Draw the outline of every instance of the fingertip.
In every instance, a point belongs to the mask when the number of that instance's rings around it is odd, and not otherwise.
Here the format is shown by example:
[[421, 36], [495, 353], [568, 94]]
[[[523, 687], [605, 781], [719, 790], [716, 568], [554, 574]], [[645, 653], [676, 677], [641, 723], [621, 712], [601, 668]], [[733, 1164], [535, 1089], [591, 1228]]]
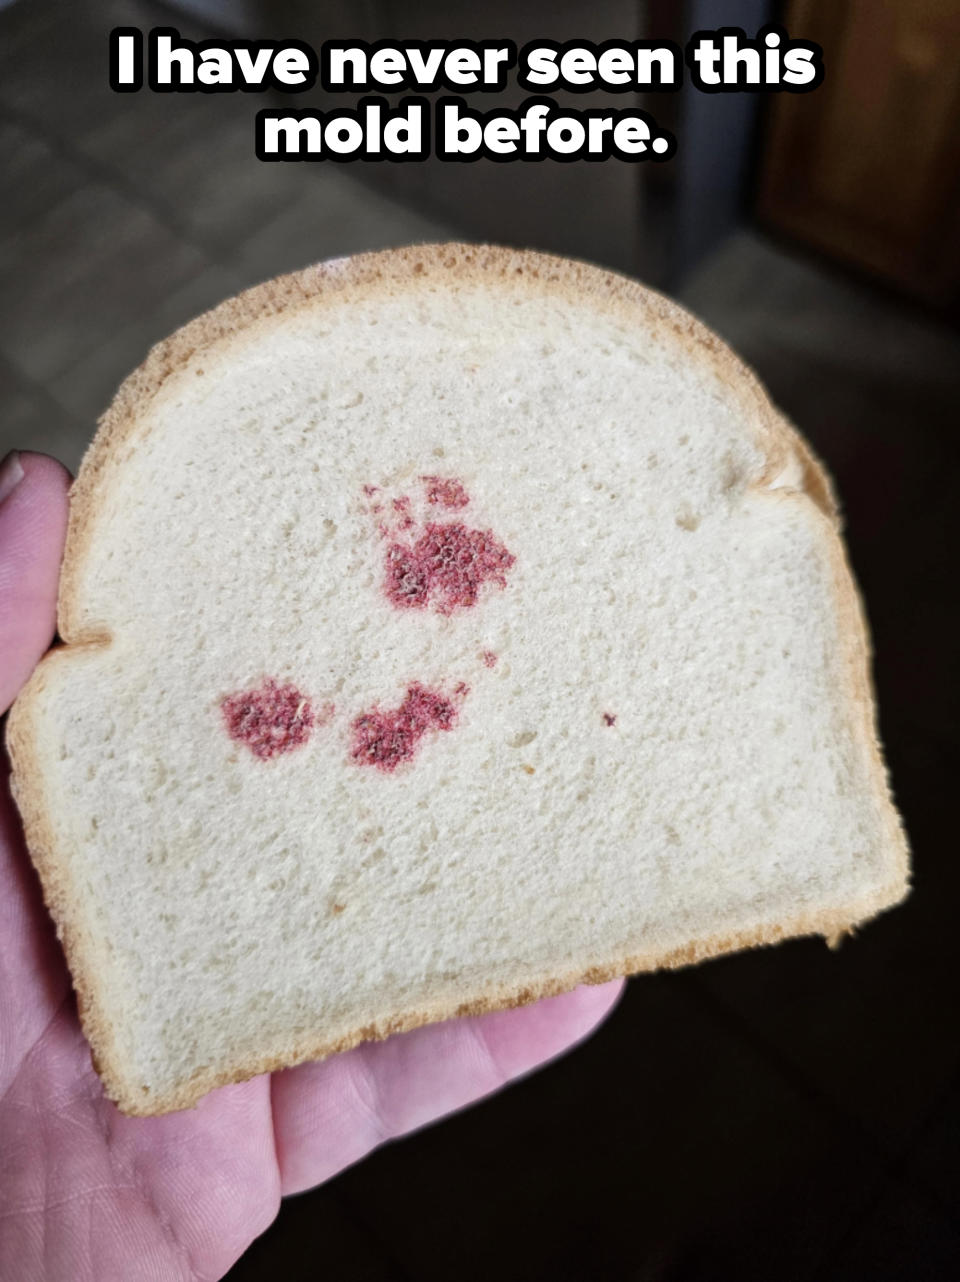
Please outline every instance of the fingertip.
[[625, 981], [616, 979], [597, 985], [584, 984], [558, 995], [542, 999], [531, 1005], [512, 1010], [499, 1011], [478, 1017], [483, 1027], [486, 1040], [496, 1049], [497, 1058], [513, 1076], [526, 1072], [568, 1050], [592, 1034], [610, 1013], [622, 994]]
[[581, 1008], [587, 1021], [592, 1018], [598, 1024], [615, 1008], [622, 996], [626, 986], [626, 980], [621, 977], [593, 985], [583, 985], [574, 991], [582, 1004]]
[[41, 487], [52, 495], [66, 496], [73, 479], [65, 465], [52, 456], [34, 451], [21, 450], [16, 453], [25, 476], [30, 478], [33, 485]]
[[57, 460], [42, 454], [26, 451], [7, 456], [0, 465], [0, 648], [5, 660], [0, 677], [0, 712], [8, 707], [50, 644], [56, 629], [56, 607], [60, 565], [66, 533], [70, 474]]

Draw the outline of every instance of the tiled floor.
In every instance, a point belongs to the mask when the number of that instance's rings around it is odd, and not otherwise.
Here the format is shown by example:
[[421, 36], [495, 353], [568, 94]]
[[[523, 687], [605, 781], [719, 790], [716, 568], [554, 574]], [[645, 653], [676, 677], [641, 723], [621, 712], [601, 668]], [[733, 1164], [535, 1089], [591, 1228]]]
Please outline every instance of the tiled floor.
[[[952, 583], [960, 348], [957, 335], [905, 305], [747, 232], [733, 239], [686, 283], [682, 297], [750, 360], [834, 472], [846, 508], [851, 556], [867, 597], [876, 645], [876, 676], [893, 778], [914, 845], [918, 886], [909, 904], [833, 954], [814, 941], [727, 959], [690, 972], [637, 979], [607, 1026], [584, 1048], [494, 1100], [380, 1153], [313, 1194], [294, 1200], [230, 1275], [233, 1279], [287, 1278], [414, 1279], [629, 1279], [635, 1282], [914, 1280], [960, 1277], [960, 975], [956, 923], [960, 876], [950, 801], [957, 766], [956, 593]], [[96, 71], [112, 24], [150, 25], [164, 15], [146, 0], [22, 0], [0, 14], [0, 164], [6, 180], [0, 216], [0, 454], [13, 444], [51, 451], [74, 468], [117, 381], [170, 329], [249, 283], [326, 256], [456, 233], [375, 193], [346, 168], [262, 165], [253, 158], [250, 107], [243, 97], [115, 97]]]

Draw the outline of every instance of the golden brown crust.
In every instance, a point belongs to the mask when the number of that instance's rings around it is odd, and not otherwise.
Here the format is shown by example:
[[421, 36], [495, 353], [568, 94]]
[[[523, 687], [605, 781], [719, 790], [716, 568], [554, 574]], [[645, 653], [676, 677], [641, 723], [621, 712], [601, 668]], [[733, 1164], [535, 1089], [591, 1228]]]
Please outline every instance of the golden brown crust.
[[749, 931], [698, 939], [661, 954], [633, 954], [612, 963], [593, 965], [585, 969], [530, 982], [514, 988], [500, 988], [475, 999], [436, 1004], [424, 1010], [408, 1012], [366, 1025], [340, 1038], [299, 1042], [220, 1072], [206, 1068], [169, 1094], [138, 1099], [131, 1094], [127, 1079], [113, 1077], [110, 1063], [99, 1064], [94, 1050], [94, 1060], [108, 1094], [125, 1114], [147, 1116], [191, 1107], [212, 1089], [349, 1050], [366, 1041], [375, 1041], [446, 1019], [486, 1014], [518, 1007], [586, 985], [595, 985], [623, 977], [664, 969], [676, 969], [724, 954], [807, 935], [823, 935], [832, 948], [843, 935], [852, 933], [854, 925], [901, 901], [904, 891], [902, 883], [896, 882], [889, 887], [848, 907]]
[[96, 983], [96, 944], [75, 911], [78, 898], [70, 881], [70, 860], [58, 856], [56, 839], [42, 788], [43, 774], [30, 716], [44, 688], [52, 666], [75, 652], [78, 647], [57, 647], [47, 654], [10, 710], [6, 730], [6, 743], [12, 765], [11, 792], [21, 815], [27, 847], [39, 875], [45, 903], [54, 921], [72, 977], [81, 1025], [91, 1047], [95, 1068], [119, 1062], [112, 1023], [100, 1006]]
[[[639, 972], [686, 965], [723, 953], [812, 933], [836, 940], [859, 923], [902, 900], [908, 889], [908, 852], [902, 828], [887, 798], [887, 778], [876, 734], [870, 684], [867, 633], [862, 608], [837, 531], [837, 509], [828, 476], [793, 427], [776, 412], [756, 378], [713, 333], [672, 302], [634, 282], [586, 264], [540, 254], [469, 245], [433, 245], [365, 255], [315, 266], [262, 284], [204, 314], [152, 349], [144, 363], [126, 379], [104, 416], [72, 490], [69, 528], [60, 585], [59, 632], [66, 644], [44, 659], [11, 711], [7, 734], [16, 798], [47, 903], [56, 922], [77, 991], [81, 1021], [108, 1094], [126, 1113], [147, 1115], [188, 1107], [215, 1087], [327, 1055], [441, 1019], [514, 1007], [576, 987]], [[44, 787], [32, 714], [53, 664], [69, 661], [81, 648], [109, 645], [109, 638], [92, 623], [81, 627], [82, 571], [112, 475], [128, 457], [142, 413], [168, 380], [197, 357], [255, 325], [295, 309], [415, 284], [449, 286], [473, 280], [489, 283], [498, 278], [512, 289], [550, 290], [581, 300], [592, 295], [608, 310], [622, 310], [632, 321], [672, 332], [690, 355], [709, 365], [743, 403], [748, 420], [754, 422], [767, 464], [755, 485], [764, 490], [793, 456], [801, 464], [802, 484], [766, 491], [778, 501], [811, 501], [822, 515], [846, 646], [842, 661], [847, 685], [837, 700], [851, 710], [851, 732], [867, 757], [878, 800], [887, 814], [889, 842], [896, 866], [889, 883], [853, 903], [745, 931], [696, 939], [666, 952], [636, 953], [516, 986], [490, 989], [467, 1001], [453, 995], [424, 1009], [402, 1012], [332, 1039], [318, 1036], [273, 1048], [225, 1070], [204, 1069], [164, 1096], [138, 1093], [124, 1069], [109, 1018], [100, 1005], [96, 982], [98, 945], [76, 915], [68, 861], [57, 847]]]

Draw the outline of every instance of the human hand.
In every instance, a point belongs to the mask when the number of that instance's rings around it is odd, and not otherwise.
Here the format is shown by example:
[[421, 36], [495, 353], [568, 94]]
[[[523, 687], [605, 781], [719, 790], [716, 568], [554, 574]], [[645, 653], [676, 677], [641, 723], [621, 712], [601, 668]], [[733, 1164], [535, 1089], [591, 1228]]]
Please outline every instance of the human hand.
[[[0, 788], [0, 1229], [0, 1278], [29, 1282], [193, 1282], [220, 1278], [277, 1213], [280, 1198], [326, 1180], [379, 1145], [478, 1099], [554, 1056], [587, 1034], [611, 1008], [620, 991], [620, 982], [578, 990], [527, 1007], [427, 1027], [333, 1057], [214, 1091], [193, 1110], [154, 1118], [126, 1118], [105, 1098], [80, 1027], [64, 960], [32, 869], [6, 782], [5, 757]], [[0, 712], [8, 707], [54, 635], [57, 580], [66, 527], [68, 475], [58, 462], [26, 453], [0, 467]]]

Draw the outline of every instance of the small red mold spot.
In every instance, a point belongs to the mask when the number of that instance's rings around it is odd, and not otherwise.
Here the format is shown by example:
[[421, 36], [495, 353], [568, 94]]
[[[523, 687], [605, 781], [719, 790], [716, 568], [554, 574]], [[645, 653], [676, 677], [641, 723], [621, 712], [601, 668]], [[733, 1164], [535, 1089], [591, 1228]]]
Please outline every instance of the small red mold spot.
[[369, 497], [379, 492], [380, 487], [370, 484], [365, 484], [363, 487], [363, 491], [366, 496]]
[[488, 650], [484, 650], [481, 654], [482, 660], [486, 667], [493, 668], [498, 661], [498, 657], [495, 652]]
[[469, 686], [465, 683], [461, 681], [456, 686], [454, 690], [455, 695], [462, 697], [465, 697], [469, 692]]
[[615, 714], [608, 713], [604, 713], [603, 718], [604, 724], [609, 727], [613, 726], [616, 722], [617, 719]]
[[423, 736], [432, 730], [443, 731], [451, 729], [456, 720], [457, 710], [451, 698], [412, 682], [400, 707], [393, 710], [374, 709], [359, 716], [353, 722], [353, 741], [351, 756], [357, 764], [374, 766], [385, 772], [391, 773], [402, 763], [413, 759]]
[[309, 699], [291, 684], [280, 684], [272, 678], [266, 678], [257, 688], [227, 696], [221, 702], [221, 709], [227, 730], [231, 738], [246, 745], [259, 759], [266, 760], [306, 744], [315, 722], [315, 717]]
[[387, 550], [387, 595], [394, 605], [405, 608], [422, 608], [430, 604], [438, 613], [449, 614], [458, 609], [475, 606], [482, 584], [489, 582], [506, 587], [506, 574], [515, 562], [514, 556], [488, 531], [484, 532], [456, 523], [429, 523], [411, 548], [395, 542]]
[[392, 506], [398, 517], [398, 528], [401, 530], [407, 530], [413, 527], [414, 522], [409, 510], [410, 506], [410, 499], [405, 496], [392, 499]]
[[454, 478], [442, 478], [438, 476], [423, 476], [419, 479], [424, 484], [428, 503], [442, 506], [449, 509], [459, 509], [469, 505], [469, 496], [461, 482]]

